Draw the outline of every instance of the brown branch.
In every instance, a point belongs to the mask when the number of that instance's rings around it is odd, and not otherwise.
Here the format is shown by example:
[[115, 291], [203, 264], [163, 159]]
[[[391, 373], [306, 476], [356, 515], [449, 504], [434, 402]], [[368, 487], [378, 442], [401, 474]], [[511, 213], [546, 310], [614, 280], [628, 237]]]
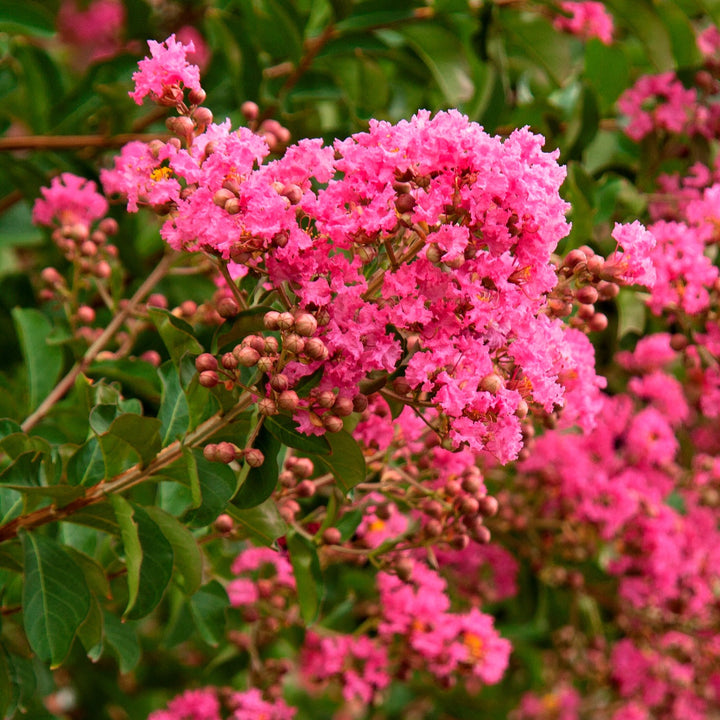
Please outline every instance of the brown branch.
[[30, 530], [50, 523], [64, 520], [86, 507], [104, 501], [108, 495], [122, 492], [141, 483], [182, 457], [184, 447], [197, 447], [205, 442], [220, 429], [229, 424], [251, 405], [253, 401], [251, 393], [244, 393], [233, 408], [223, 415], [221, 411], [203, 423], [192, 432], [187, 434], [183, 440], [179, 440], [162, 449], [148, 465], [144, 466], [140, 463], [111, 479], [87, 489], [84, 495], [60, 508], [50, 505], [14, 519], [0, 527], [0, 543], [15, 538], [21, 529]]
[[130, 314], [134, 311], [136, 307], [152, 290], [159, 281], [166, 273], [179, 256], [177, 252], [172, 251], [167, 253], [148, 277], [138, 289], [128, 303], [112, 320], [100, 336], [88, 349], [81, 360], [77, 362], [29, 417], [21, 425], [23, 431], [27, 432], [43, 419], [49, 411], [73, 386], [77, 377], [86, 370], [111, 338], [119, 329]]
[[25, 150], [72, 150], [88, 148], [114, 148], [123, 146], [132, 141], [139, 141], [148, 142], [155, 139], [167, 140], [172, 136], [166, 133], [125, 133], [111, 136], [103, 135], [43, 135], [8, 137], [0, 138], [0, 152], [7, 152]]

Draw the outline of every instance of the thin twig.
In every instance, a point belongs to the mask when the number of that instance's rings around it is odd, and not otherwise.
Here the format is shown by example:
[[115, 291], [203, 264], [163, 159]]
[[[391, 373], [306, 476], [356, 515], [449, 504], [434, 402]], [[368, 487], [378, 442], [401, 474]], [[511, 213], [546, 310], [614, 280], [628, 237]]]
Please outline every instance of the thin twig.
[[167, 133], [126, 133], [111, 136], [103, 135], [46, 135], [6, 137], [0, 138], [0, 152], [10, 152], [26, 150], [72, 150], [88, 148], [114, 148], [123, 146], [132, 141], [149, 142], [156, 139], [167, 140], [172, 136]]
[[110, 340], [141, 301], [148, 295], [178, 257], [179, 253], [172, 251], [167, 253], [148, 277], [138, 289], [128, 303], [112, 320], [103, 332], [85, 353], [82, 359], [75, 364], [37, 408], [21, 425], [23, 431], [27, 432], [43, 419], [48, 412], [73, 386], [77, 377], [87, 369], [100, 352]]

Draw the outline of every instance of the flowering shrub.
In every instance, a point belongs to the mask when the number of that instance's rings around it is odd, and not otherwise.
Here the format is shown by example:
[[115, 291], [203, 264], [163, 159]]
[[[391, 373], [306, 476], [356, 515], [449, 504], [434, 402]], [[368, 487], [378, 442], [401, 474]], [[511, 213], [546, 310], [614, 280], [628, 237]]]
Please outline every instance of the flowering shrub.
[[[0, 230], [8, 235], [2, 320], [16, 332], [2, 365], [0, 404], [0, 708], [4, 717], [233, 719], [476, 718], [713, 720], [720, 711], [720, 440], [720, 354], [716, 132], [719, 31], [700, 10], [669, 2], [631, 12], [618, 2], [472, 3], [464, 7], [399, 2], [384, 6], [278, 3], [101, 1], [81, 5], [63, 1], [54, 15], [34, 6], [1, 28], [13, 32], [14, 85], [2, 114], [9, 132], [0, 141]], [[157, 32], [145, 58], [138, 23]], [[40, 88], [38, 68], [52, 68], [58, 82]]]

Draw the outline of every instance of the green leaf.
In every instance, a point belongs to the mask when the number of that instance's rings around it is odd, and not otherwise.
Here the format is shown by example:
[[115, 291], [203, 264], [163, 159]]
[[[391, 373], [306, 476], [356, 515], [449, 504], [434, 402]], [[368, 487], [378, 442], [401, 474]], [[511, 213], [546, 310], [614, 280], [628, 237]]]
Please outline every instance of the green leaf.
[[263, 424], [252, 446], [264, 453], [264, 463], [258, 467], [250, 467], [247, 472], [245, 480], [232, 501], [233, 505], [241, 509], [246, 509], [258, 506], [270, 497], [277, 484], [279, 473], [279, 469], [277, 457], [281, 447], [279, 440]]
[[695, 32], [686, 14], [671, 0], [667, 0], [663, 2], [655, 3], [654, 8], [665, 25], [670, 39], [673, 55], [679, 68], [693, 67], [701, 64], [702, 58], [697, 44]]
[[306, 435], [300, 432], [296, 428], [296, 424], [292, 418], [282, 415], [276, 415], [278, 416], [268, 417], [263, 421], [269, 432], [273, 435], [283, 444], [289, 447], [300, 450], [304, 452], [320, 455], [328, 455], [330, 452], [330, 445], [325, 436], [316, 436]]
[[644, 301], [634, 290], [622, 288], [616, 300], [619, 315], [617, 336], [619, 340], [627, 334], [632, 332], [642, 336], [645, 328], [646, 314], [646, 307]]
[[48, 395], [55, 385], [62, 370], [63, 362], [63, 353], [60, 348], [47, 343], [47, 338], [52, 329], [50, 322], [43, 313], [34, 309], [13, 308], [12, 315], [20, 342], [23, 356], [27, 367], [30, 401], [30, 408], [35, 409], [41, 401]]
[[628, 87], [630, 79], [630, 69], [626, 55], [622, 47], [615, 45], [607, 46], [597, 39], [591, 39], [586, 43], [585, 58], [585, 77], [596, 90], [601, 101], [602, 108], [607, 111], [612, 109], [615, 102], [624, 90]]
[[49, 538], [22, 532], [24, 554], [25, 578], [22, 601], [24, 626], [31, 647], [42, 660], [56, 667], [62, 663], [69, 651], [78, 629], [90, 611], [90, 594], [83, 572], [63, 548]]
[[100, 564], [84, 553], [68, 546], [64, 546], [65, 550], [76, 564], [82, 571], [88, 587], [93, 594], [100, 597], [107, 598], [111, 598], [110, 585], [104, 570]]
[[174, 363], [178, 366], [182, 357], [187, 353], [198, 355], [203, 352], [203, 348], [193, 334], [193, 328], [186, 322], [176, 317], [166, 310], [158, 308], [149, 308], [149, 315], [155, 325]]
[[577, 104], [567, 125], [563, 150], [563, 159], [580, 159], [586, 147], [593, 139], [597, 133], [599, 126], [600, 114], [596, 94], [593, 88], [586, 84], [582, 84]]
[[43, 457], [42, 455], [36, 452], [27, 452], [18, 457], [0, 473], [0, 484], [9, 487], [16, 489], [23, 489], [27, 487], [36, 487], [40, 486], [40, 473]]
[[351, 435], [344, 430], [338, 433], [329, 433], [325, 436], [330, 444], [331, 452], [330, 456], [314, 456], [313, 460], [333, 474], [343, 492], [347, 493], [358, 484], [365, 481], [367, 473], [365, 459], [360, 447]]
[[226, 508], [235, 491], [237, 484], [236, 476], [231, 468], [221, 463], [213, 463], [206, 460], [199, 449], [185, 455], [185, 460], [188, 470], [188, 479], [192, 482], [191, 478], [194, 473], [198, 478], [202, 501], [200, 506], [189, 511], [183, 518], [183, 522], [193, 527], [204, 527], [213, 522]]
[[102, 481], [106, 475], [105, 464], [100, 444], [97, 437], [91, 437], [88, 441], [79, 447], [71, 457], [67, 466], [67, 480], [70, 485], [76, 486], [91, 487]]
[[119, 360], [96, 362], [92, 364], [85, 374], [89, 377], [99, 380], [103, 378], [108, 381], [119, 381], [125, 390], [140, 396], [153, 404], [160, 403], [160, 386], [158, 382], [157, 369], [149, 363], [139, 359], [125, 359]]
[[64, 522], [66, 522], [96, 529], [112, 535], [119, 534], [119, 527], [114, 510], [108, 502], [103, 502], [88, 506], [77, 511], [65, 518]]
[[292, 532], [287, 535], [287, 545], [296, 583], [298, 599], [302, 617], [307, 626], [312, 624], [318, 616], [324, 591], [324, 585], [317, 550], [313, 543], [298, 533]]
[[400, 32], [429, 69], [450, 106], [455, 106], [472, 98], [474, 86], [470, 73], [468, 61], [459, 38], [448, 30], [438, 25], [408, 25], [401, 28]]
[[202, 555], [195, 538], [189, 530], [175, 518], [157, 507], [146, 507], [145, 511], [160, 529], [173, 548], [174, 560], [174, 567], [183, 578], [183, 590], [187, 595], [191, 595], [197, 591], [202, 581]]
[[160, 601], [171, 578], [174, 559], [173, 547], [157, 525], [143, 508], [132, 505], [119, 495], [113, 495], [112, 501], [120, 528], [125, 553], [128, 581], [128, 602], [123, 617], [129, 619], [138, 619], [150, 613]]
[[120, 670], [123, 674], [129, 672], [136, 667], [141, 657], [141, 653], [134, 622], [123, 622], [112, 612], [104, 611], [104, 639], [119, 661]]
[[269, 499], [255, 507], [247, 509], [240, 509], [231, 504], [227, 509], [228, 513], [243, 530], [249, 535], [267, 546], [271, 545], [278, 538], [287, 534], [288, 526], [279, 513], [276, 503]]
[[91, 601], [91, 607], [87, 617], [79, 629], [78, 636], [89, 658], [94, 662], [101, 656], [103, 648], [103, 617], [101, 608], [97, 599], [94, 596]]
[[189, 605], [192, 616], [200, 635], [205, 642], [212, 646], [216, 646], [224, 639], [226, 621], [225, 613], [230, 601], [223, 586], [217, 580], [213, 580], [204, 586], [189, 599]]
[[55, 34], [56, 30], [53, 14], [39, 3], [26, 0], [1, 0], [0, 5], [0, 31], [12, 35], [27, 35], [33, 37], [49, 37]]
[[169, 362], [162, 365], [157, 371], [163, 385], [162, 398], [158, 416], [161, 422], [160, 435], [163, 448], [186, 433], [189, 427], [190, 416], [188, 402], [181, 386], [177, 368]]
[[112, 478], [138, 462], [146, 465], [155, 458], [161, 448], [160, 429], [162, 423], [159, 419], [142, 416], [134, 413], [123, 413], [115, 418], [107, 431], [99, 436], [99, 440], [105, 463], [107, 475]]

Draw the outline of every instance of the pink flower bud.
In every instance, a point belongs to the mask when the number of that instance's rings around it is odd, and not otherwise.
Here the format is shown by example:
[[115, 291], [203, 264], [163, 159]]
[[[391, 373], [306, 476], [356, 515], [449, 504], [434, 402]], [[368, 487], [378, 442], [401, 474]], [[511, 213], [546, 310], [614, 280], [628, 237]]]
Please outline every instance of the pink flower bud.
[[252, 367], [256, 365], [261, 355], [253, 347], [247, 346], [237, 346], [233, 351], [233, 353], [237, 359], [239, 364], [245, 367]]
[[264, 315], [263, 319], [263, 323], [266, 329], [271, 330], [275, 330], [279, 329], [279, 324], [280, 313], [276, 311], [269, 311]]
[[254, 102], [250, 101], [244, 101], [241, 106], [241, 112], [246, 119], [252, 121], [256, 120], [259, 114], [259, 109], [258, 105]]
[[87, 325], [91, 324], [95, 321], [96, 315], [94, 309], [86, 305], [83, 305], [78, 308], [76, 316], [79, 322]]
[[324, 544], [332, 545], [336, 545], [340, 544], [342, 540], [342, 536], [340, 530], [334, 527], [329, 527], [324, 531], [322, 536], [322, 540]]
[[310, 337], [314, 335], [317, 330], [318, 325], [314, 316], [308, 313], [300, 313], [295, 318], [295, 332], [300, 335], [306, 337]]
[[196, 358], [195, 365], [198, 372], [217, 370], [218, 366], [217, 359], [212, 355], [208, 353], [203, 353]]
[[327, 431], [331, 433], [335, 433], [339, 432], [343, 429], [344, 425], [342, 419], [338, 416], [327, 413], [322, 416], [322, 423], [324, 427]]
[[199, 384], [204, 387], [211, 388], [217, 386], [219, 382], [219, 378], [217, 372], [213, 371], [204, 371], [199, 374]]
[[217, 313], [223, 318], [233, 318], [237, 316], [240, 311], [240, 308], [237, 302], [233, 298], [227, 297], [220, 300], [217, 305]]
[[227, 202], [231, 199], [233, 199], [236, 197], [234, 193], [227, 189], [222, 188], [213, 195], [213, 203], [220, 207], [224, 207]]
[[251, 448], [245, 451], [244, 456], [245, 462], [251, 467], [260, 467], [264, 462], [264, 457], [263, 453], [259, 449]]
[[106, 279], [110, 277], [112, 273], [112, 269], [110, 265], [105, 261], [100, 261], [95, 265], [93, 274], [97, 277], [102, 279]]
[[283, 312], [278, 314], [277, 321], [277, 325], [278, 329], [283, 330], [289, 330], [293, 328], [294, 324], [294, 318], [292, 314], [288, 312]]
[[148, 350], [143, 353], [140, 357], [142, 360], [149, 363], [155, 367], [159, 367], [162, 361], [160, 354], [156, 351], [152, 350]]
[[490, 495], [486, 495], [478, 499], [479, 505], [479, 513], [485, 517], [492, 517], [496, 515], [498, 510], [499, 504], [496, 498]]
[[270, 380], [271, 388], [277, 392], [282, 392], [288, 389], [290, 385], [289, 379], [286, 375], [278, 374], [273, 376]]
[[283, 344], [285, 349], [289, 352], [296, 355], [302, 353], [305, 347], [305, 340], [300, 336], [294, 333], [289, 333], [284, 339]]
[[237, 359], [232, 352], [228, 352], [223, 355], [221, 359], [221, 363], [223, 367], [228, 370], [233, 370], [237, 368], [239, 363]]
[[226, 514], [220, 514], [214, 522], [214, 527], [216, 531], [222, 534], [227, 534], [231, 533], [234, 528], [235, 523], [233, 519], [230, 515]]
[[263, 398], [258, 404], [258, 411], [261, 415], [270, 416], [275, 415], [279, 412], [275, 402], [269, 398]]
[[351, 399], [346, 397], [338, 397], [335, 402], [333, 406], [333, 413], [341, 417], [345, 417], [350, 415], [353, 411], [353, 403]]
[[213, 122], [213, 113], [206, 107], [199, 107], [193, 112], [192, 117], [199, 129], [203, 129]]
[[297, 496], [303, 498], [307, 498], [312, 497], [315, 493], [316, 488], [314, 483], [310, 480], [304, 480], [297, 485], [296, 490]]
[[579, 302], [585, 304], [591, 304], [595, 303], [598, 299], [598, 291], [593, 285], [590, 285], [579, 288], [576, 293], [576, 297]]

